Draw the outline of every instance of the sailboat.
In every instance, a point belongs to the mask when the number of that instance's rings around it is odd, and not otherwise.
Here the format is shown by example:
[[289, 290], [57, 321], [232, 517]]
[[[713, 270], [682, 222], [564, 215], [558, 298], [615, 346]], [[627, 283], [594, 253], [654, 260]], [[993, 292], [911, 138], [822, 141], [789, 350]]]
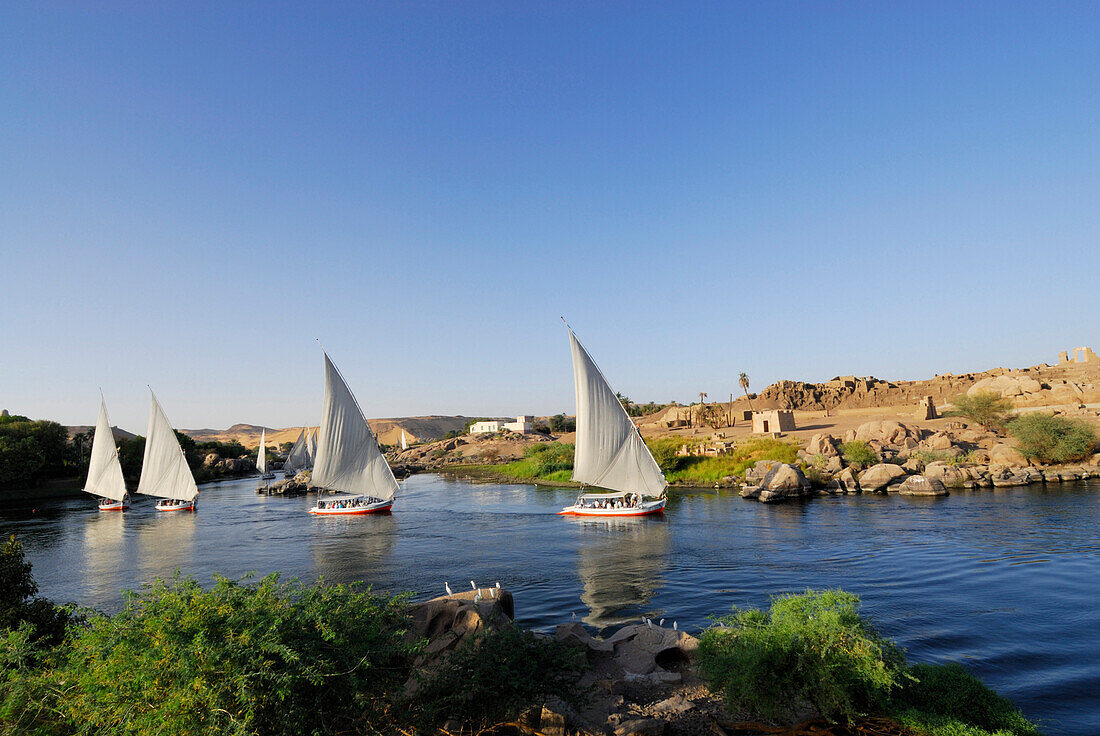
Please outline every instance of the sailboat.
[[130, 508], [130, 500], [126, 490], [114, 436], [108, 418], [105, 402], [102, 400], [92, 445], [87, 481], [83, 490], [100, 498], [98, 508], [102, 511], [121, 511]]
[[408, 444], [407, 440], [406, 435], [403, 429], [401, 429], [400, 444], [402, 451], [408, 450]]
[[194, 510], [198, 491], [193, 475], [187, 463], [186, 458], [172, 427], [151, 390], [151, 405], [148, 429], [144, 452], [142, 470], [137, 493], [158, 497], [162, 500], [156, 504], [156, 511]]
[[312, 468], [315, 462], [317, 451], [317, 440], [318, 430], [314, 430], [309, 433], [309, 437], [307, 443], [309, 468]]
[[311, 466], [311, 462], [309, 452], [307, 434], [308, 429], [303, 429], [291, 449], [283, 466], [283, 470], [285, 478], [292, 478], [300, 471], [306, 469]]
[[274, 479], [275, 475], [273, 471], [268, 470], [267, 466], [266, 447], [266, 429], [261, 429], [261, 438], [257, 453], [257, 468], [260, 473], [261, 479], [266, 480]]
[[572, 480], [607, 491], [583, 492], [572, 505], [563, 509], [559, 514], [568, 515], [606, 517], [640, 516], [663, 513], [667, 482], [636, 427], [602, 373], [568, 325], [574, 372], [577, 426]]
[[319, 431], [311, 485], [331, 491], [336, 495], [320, 497], [309, 513], [324, 515], [359, 515], [390, 511], [398, 485], [394, 475], [380, 449], [376, 438], [354, 396], [336, 367], [325, 352], [325, 389], [322, 421]]

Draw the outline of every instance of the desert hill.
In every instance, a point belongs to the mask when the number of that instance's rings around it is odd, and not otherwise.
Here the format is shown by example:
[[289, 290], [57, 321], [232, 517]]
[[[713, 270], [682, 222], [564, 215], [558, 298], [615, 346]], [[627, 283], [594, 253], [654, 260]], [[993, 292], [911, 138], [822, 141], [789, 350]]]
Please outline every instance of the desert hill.
[[[403, 430], [410, 443], [428, 442], [438, 439], [448, 432], [462, 430], [469, 418], [462, 416], [432, 416], [369, 419], [369, 423], [381, 443], [394, 446], [400, 442], [400, 435]], [[269, 447], [295, 441], [304, 427], [275, 428], [239, 423], [224, 430], [208, 429], [182, 429], [181, 432], [200, 442], [209, 441], [227, 442], [234, 440], [249, 448], [256, 447], [259, 443], [261, 431], [265, 431]], [[318, 427], [314, 425], [308, 428], [315, 431]]]
[[[95, 429], [95, 425], [71, 425], [73, 426], [66, 426], [70, 440], [75, 434], [88, 433], [94, 433]], [[120, 428], [116, 426], [112, 426], [112, 431], [116, 442], [127, 441], [134, 438], [136, 435]]]

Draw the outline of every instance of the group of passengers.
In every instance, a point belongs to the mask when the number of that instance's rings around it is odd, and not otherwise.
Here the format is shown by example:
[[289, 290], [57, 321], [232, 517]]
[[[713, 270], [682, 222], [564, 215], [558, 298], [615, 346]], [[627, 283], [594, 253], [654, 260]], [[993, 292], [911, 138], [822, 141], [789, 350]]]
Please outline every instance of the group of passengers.
[[165, 499], [160, 502], [161, 507], [170, 507], [190, 505], [193, 502], [177, 499]]
[[348, 509], [357, 508], [379, 503], [382, 500], [371, 497], [357, 497], [353, 498], [327, 501], [319, 500], [317, 503], [317, 509]]
[[623, 497], [603, 498], [581, 498], [579, 504], [582, 508], [601, 509], [618, 509], [637, 508], [641, 501], [641, 496], [638, 494], [629, 494]]

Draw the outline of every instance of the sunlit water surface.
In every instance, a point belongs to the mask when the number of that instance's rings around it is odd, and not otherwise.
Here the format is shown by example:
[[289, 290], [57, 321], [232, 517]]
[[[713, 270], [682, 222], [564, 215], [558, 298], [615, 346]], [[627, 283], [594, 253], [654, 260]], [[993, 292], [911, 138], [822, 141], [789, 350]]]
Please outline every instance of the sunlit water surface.
[[445, 580], [455, 589], [498, 582], [515, 592], [520, 622], [545, 630], [576, 615], [598, 631], [647, 617], [672, 619], [693, 632], [732, 606], [762, 606], [773, 593], [838, 586], [862, 595], [865, 612], [918, 661], [960, 660], [1054, 734], [1100, 735], [1100, 482], [957, 493], [939, 500], [866, 495], [770, 506], [711, 491], [673, 492], [664, 518], [586, 521], [554, 515], [575, 493], [520, 485], [475, 484], [422, 474], [405, 481], [392, 516], [315, 518], [305, 513], [312, 499], [257, 496], [255, 478], [203, 486], [197, 513], [156, 513], [151, 499], [140, 499], [128, 513], [99, 513], [90, 498], [52, 502], [40, 509], [0, 510], [0, 534], [17, 533], [26, 545], [42, 595], [110, 611], [121, 607], [121, 592], [178, 569], [207, 583], [215, 572], [233, 577], [275, 571], [309, 580], [364, 581], [381, 591], [411, 591], [423, 597], [442, 594]]

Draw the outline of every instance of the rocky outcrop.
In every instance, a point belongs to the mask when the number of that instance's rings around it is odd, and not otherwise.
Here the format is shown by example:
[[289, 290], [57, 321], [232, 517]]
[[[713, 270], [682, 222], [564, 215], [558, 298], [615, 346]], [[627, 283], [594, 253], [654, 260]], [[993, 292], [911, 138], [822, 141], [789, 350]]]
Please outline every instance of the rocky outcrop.
[[918, 428], [895, 421], [889, 420], [867, 422], [859, 426], [854, 432], [851, 439], [871, 443], [879, 443], [883, 445], [894, 445], [915, 447], [922, 437], [922, 431]]
[[948, 492], [944, 485], [940, 480], [920, 475], [914, 475], [908, 477], [896, 487], [899, 495], [912, 496], [947, 496]]
[[810, 482], [798, 467], [786, 464], [777, 464], [770, 469], [760, 481], [760, 492], [757, 498], [762, 502], [768, 503], [803, 497], [811, 494], [812, 488]]
[[989, 463], [992, 464], [1013, 467], [1026, 467], [1029, 463], [1022, 453], [1016, 448], [1010, 445], [1004, 443], [1000, 443], [989, 449]]
[[899, 483], [906, 475], [906, 471], [898, 465], [884, 463], [880, 463], [862, 472], [859, 476], [859, 484], [864, 492], [887, 492], [888, 488]]
[[860, 485], [856, 474], [850, 466], [836, 474], [826, 485], [826, 490], [831, 493], [838, 494], [849, 494], [860, 493], [862, 489]]

